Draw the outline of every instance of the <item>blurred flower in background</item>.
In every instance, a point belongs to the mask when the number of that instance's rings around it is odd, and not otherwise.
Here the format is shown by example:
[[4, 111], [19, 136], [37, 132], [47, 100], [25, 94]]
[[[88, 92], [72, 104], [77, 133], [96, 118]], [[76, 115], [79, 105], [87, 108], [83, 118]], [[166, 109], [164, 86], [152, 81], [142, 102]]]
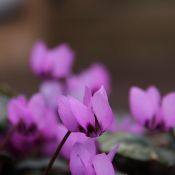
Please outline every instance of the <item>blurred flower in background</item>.
[[39, 40], [34, 46], [32, 50], [31, 59], [31, 67], [34, 73], [39, 76], [48, 78], [53, 79], [65, 78], [70, 75], [72, 69], [72, 65], [74, 61], [74, 52], [70, 49], [68, 45], [64, 44], [60, 45], [53, 49], [48, 49], [44, 42], [40, 41]]

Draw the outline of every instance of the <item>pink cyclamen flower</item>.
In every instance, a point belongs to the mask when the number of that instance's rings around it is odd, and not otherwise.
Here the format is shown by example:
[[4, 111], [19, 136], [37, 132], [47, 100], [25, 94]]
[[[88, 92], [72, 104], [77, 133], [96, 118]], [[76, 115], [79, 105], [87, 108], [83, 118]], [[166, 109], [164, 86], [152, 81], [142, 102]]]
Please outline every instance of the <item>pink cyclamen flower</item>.
[[137, 87], [132, 87], [130, 91], [130, 104], [131, 112], [134, 118], [143, 126], [152, 130], [166, 130], [174, 127], [175, 125], [175, 92], [170, 93], [165, 96], [161, 99], [160, 93], [156, 87], [150, 86], [147, 90], [143, 90]]
[[89, 143], [88, 147], [84, 144], [82, 144], [76, 143], [73, 148], [70, 157], [70, 170], [72, 175], [115, 175], [115, 172], [112, 164], [112, 160], [116, 152], [116, 148], [115, 150], [111, 150], [113, 151], [107, 155], [105, 153], [97, 154], [93, 151], [93, 143], [90, 145]]
[[9, 102], [7, 107], [8, 119], [12, 125], [13, 126], [15, 126], [19, 124], [20, 123], [21, 123], [26, 126], [24, 127], [29, 127], [36, 124], [34, 124], [34, 119], [30, 112], [29, 111], [27, 107], [27, 99], [25, 98], [26, 97], [21, 95], [15, 98], [12, 98]]
[[[22, 134], [23, 135], [32, 135], [40, 133], [41, 134], [45, 137], [47, 138], [53, 136], [51, 135], [55, 132], [56, 124], [56, 117], [54, 113], [50, 109], [46, 107], [44, 100], [41, 94], [37, 94], [33, 95], [30, 100], [28, 100], [23, 96], [19, 96], [10, 100], [8, 104], [8, 120], [10, 121], [11, 125], [15, 127], [16, 126], [18, 125], [18, 133]], [[49, 133], [47, 129], [49, 126]]]
[[23, 95], [19, 96], [10, 100], [7, 107], [8, 119], [10, 123], [12, 128], [15, 128], [15, 130], [12, 136], [10, 141], [11, 143], [10, 145], [12, 150], [16, 150], [21, 152], [24, 153], [27, 151], [31, 150], [31, 149], [34, 145], [34, 141], [37, 139], [38, 135], [38, 131], [36, 123], [35, 124], [34, 119], [33, 117], [27, 108], [27, 100]]
[[105, 90], [103, 86], [101, 88], [92, 95], [91, 89], [87, 88], [86, 88], [84, 97], [84, 101], [83, 103], [72, 97], [59, 96], [58, 101], [58, 111], [61, 119], [63, 123], [67, 128], [69, 130], [73, 132], [82, 132], [86, 134], [87, 136], [92, 137], [96, 137], [100, 135], [106, 131], [110, 126], [113, 120], [113, 115], [112, 110], [109, 104], [107, 95]]
[[69, 78], [67, 84], [68, 82], [68, 94], [77, 98], [80, 100], [82, 100], [84, 92], [85, 87], [87, 86], [94, 92], [96, 91], [103, 85], [109, 94], [111, 88], [111, 84], [110, 77], [108, 70], [102, 64], [96, 63], [98, 64], [94, 64], [87, 69], [82, 72], [78, 75], [75, 75]]
[[32, 50], [31, 57], [31, 66], [34, 73], [40, 76], [43, 76], [47, 78], [64, 78], [68, 76], [70, 74], [72, 67], [74, 59], [74, 53], [69, 47], [67, 44], [64, 44], [60, 45], [53, 49], [48, 49], [44, 42], [40, 41], [35, 44]]

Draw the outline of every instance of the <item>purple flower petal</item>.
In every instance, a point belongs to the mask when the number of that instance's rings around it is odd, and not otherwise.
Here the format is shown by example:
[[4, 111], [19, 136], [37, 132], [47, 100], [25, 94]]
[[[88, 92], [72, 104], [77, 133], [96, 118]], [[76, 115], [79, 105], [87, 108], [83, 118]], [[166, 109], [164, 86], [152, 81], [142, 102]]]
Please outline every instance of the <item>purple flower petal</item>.
[[91, 156], [95, 156], [97, 151], [96, 144], [96, 139], [94, 138], [90, 138], [85, 136], [86, 139], [85, 139], [78, 143], [80, 143], [85, 147], [83, 148], [87, 148], [85, 149], [91, 153]]
[[163, 119], [165, 123], [167, 128], [174, 128], [175, 126], [175, 93], [173, 93], [175, 92], [171, 93], [165, 96], [162, 101], [162, 113]]
[[18, 123], [25, 118], [23, 118], [27, 112], [26, 109], [27, 111], [26, 106], [26, 98], [23, 96], [19, 96], [16, 98], [14, 98], [9, 101], [8, 104], [7, 110], [8, 116], [9, 121], [14, 125], [18, 124]]
[[93, 160], [93, 164], [95, 171], [96, 175], [115, 175], [115, 172], [113, 166], [111, 162], [106, 154], [102, 153], [103, 154], [99, 154], [95, 156]]
[[91, 88], [85, 87], [85, 92], [84, 96], [83, 101], [86, 106], [90, 106], [91, 103], [92, 93], [90, 89]]
[[94, 64], [86, 70], [83, 73], [82, 71], [81, 78], [83, 82], [84, 80], [84, 85], [87, 86], [89, 86], [92, 91], [94, 91], [98, 90], [101, 86], [102, 85], [104, 85], [105, 89], [107, 89], [108, 93], [109, 92], [111, 87], [110, 82], [110, 78], [109, 73], [106, 68], [101, 64], [98, 63]]
[[130, 90], [130, 106], [131, 112], [133, 116], [137, 121], [143, 125], [144, 125], [146, 121], [151, 120], [155, 113], [155, 102], [156, 101], [152, 100], [152, 96], [150, 97], [146, 92], [141, 89], [137, 87], [132, 87]]
[[102, 130], [103, 131], [104, 131], [109, 127], [110, 127], [111, 124], [113, 120], [113, 115], [112, 110], [109, 104], [106, 93], [105, 92], [103, 85], [93, 96], [92, 99], [92, 104], [93, 110], [100, 126]]
[[150, 98], [152, 102], [152, 104], [155, 110], [155, 114], [160, 106], [161, 100], [161, 98], [160, 93], [158, 89], [156, 87], [152, 86], [147, 89], [147, 93]]
[[49, 55], [53, 58], [53, 68], [52, 72], [53, 76], [57, 78], [58, 77], [64, 77], [70, 74], [71, 69], [73, 64], [74, 58], [75, 53], [74, 55], [74, 53], [67, 44], [63, 44], [59, 46], [51, 51]]
[[29, 101], [28, 102], [28, 108], [32, 113], [36, 120], [36, 121], [40, 122], [39, 121], [43, 122], [41, 121], [44, 119], [45, 115], [45, 111], [46, 107], [43, 96], [39, 93], [38, 93], [34, 95], [33, 95]]
[[81, 126], [86, 130], [89, 125], [94, 126], [95, 126], [95, 119], [93, 114], [90, 108], [86, 106], [82, 103], [76, 99], [71, 97], [70, 96], [69, 100], [71, 108], [72, 111], [76, 119]]
[[109, 152], [107, 156], [108, 156], [109, 160], [112, 162], [114, 157], [115, 157], [116, 154], [119, 148], [119, 144], [115, 145], [117, 146], [113, 146], [115, 147]]
[[79, 143], [75, 144], [72, 150], [70, 158], [70, 170], [72, 175], [95, 175], [95, 173], [93, 173], [93, 169], [91, 165], [92, 160], [92, 156], [90, 152], [84, 148], [82, 144], [77, 144]]
[[[90, 151], [94, 151], [93, 144], [95, 143], [92, 143], [92, 144], [88, 142], [87, 144], [86, 142], [91, 139], [87, 137], [86, 138], [85, 134], [77, 132], [72, 132], [70, 136], [69, 136], [62, 149], [61, 150], [60, 154], [65, 158], [68, 159], [70, 158], [70, 154], [75, 143], [86, 143], [88, 147], [89, 146], [92, 150]], [[57, 132], [59, 143], [62, 140], [68, 130], [62, 125], [59, 125], [58, 128], [58, 132]]]
[[60, 97], [59, 95], [58, 102], [58, 112], [60, 116], [60, 118], [65, 126], [66, 126], [68, 130], [73, 131], [79, 131], [79, 125], [77, 121], [77, 120], [72, 112], [70, 103], [69, 98], [66, 97], [61, 95]]
[[45, 60], [47, 53], [47, 48], [45, 44], [43, 43], [45, 42], [40, 41], [38, 42], [34, 45], [34, 46], [32, 50], [31, 59], [31, 66], [34, 72], [38, 74], [40, 74], [42, 69], [41, 69], [43, 66], [43, 61]]

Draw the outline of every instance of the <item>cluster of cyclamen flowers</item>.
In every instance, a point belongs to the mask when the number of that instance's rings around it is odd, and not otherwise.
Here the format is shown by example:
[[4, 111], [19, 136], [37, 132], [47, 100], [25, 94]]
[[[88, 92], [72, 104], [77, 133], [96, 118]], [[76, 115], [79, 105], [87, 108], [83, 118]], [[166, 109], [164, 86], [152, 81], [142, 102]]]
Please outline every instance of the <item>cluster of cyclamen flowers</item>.
[[112, 163], [112, 160], [116, 152], [116, 147], [108, 154], [100, 153], [99, 148], [100, 146], [96, 138], [107, 131], [111, 131], [116, 132], [121, 130], [136, 133], [143, 133], [143, 126], [152, 130], [167, 130], [175, 127], [175, 93], [170, 93], [161, 100], [159, 91], [154, 86], [145, 91], [137, 87], [131, 88], [129, 96], [132, 115], [140, 125], [131, 125], [129, 117], [126, 117], [120, 125], [117, 123], [108, 101], [108, 96], [111, 89], [111, 83], [109, 74], [106, 68], [100, 64], [95, 64], [77, 75], [72, 73], [72, 68], [75, 55], [74, 51], [67, 45], [63, 44], [53, 49], [48, 49], [44, 42], [38, 42], [33, 47], [31, 55], [30, 63], [33, 73], [44, 79], [37, 92], [28, 100], [23, 94], [11, 99], [8, 104], [8, 118], [11, 127], [14, 131], [9, 142], [8, 149], [22, 156], [31, 154], [37, 150], [37, 154], [51, 156], [55, 151], [57, 147], [62, 141], [68, 132], [69, 136], [61, 149], [60, 154], [70, 162], [70, 170], [72, 175], [114, 175], [115, 173]]
[[71, 72], [75, 54], [68, 45], [63, 44], [53, 49], [48, 49], [46, 45], [42, 42], [38, 42], [33, 47], [31, 55], [30, 64], [34, 74], [44, 79], [38, 90], [29, 100], [23, 94], [11, 99], [8, 104], [8, 119], [11, 126], [15, 131], [11, 137], [10, 144], [10, 149], [19, 155], [27, 155], [37, 149], [38, 154], [50, 156], [54, 153], [57, 147], [62, 141], [68, 132], [70, 135], [65, 142], [60, 152], [61, 155], [66, 159], [70, 161], [70, 170], [73, 175], [81, 174], [94, 175], [110, 174], [111, 175], [116, 174], [112, 165], [112, 159], [117, 149], [112, 150], [108, 155], [104, 153], [100, 153], [98, 147], [98, 142], [96, 138], [108, 130], [114, 129], [114, 116], [108, 101], [108, 95], [110, 91], [110, 77], [108, 72], [104, 66], [100, 64], [95, 64], [77, 75], [76, 75]]

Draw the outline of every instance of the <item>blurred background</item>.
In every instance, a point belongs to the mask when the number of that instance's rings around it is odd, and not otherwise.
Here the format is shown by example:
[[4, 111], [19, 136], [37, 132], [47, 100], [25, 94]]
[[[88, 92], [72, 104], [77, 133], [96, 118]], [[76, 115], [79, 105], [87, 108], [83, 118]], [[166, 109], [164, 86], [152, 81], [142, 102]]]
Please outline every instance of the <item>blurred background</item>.
[[36, 40], [41, 39], [47, 42], [50, 48], [62, 42], [66, 42], [70, 44], [72, 48], [76, 51], [77, 57], [74, 68], [76, 73], [94, 62], [101, 62], [105, 64], [111, 73], [113, 87], [111, 97], [111, 101], [114, 108], [119, 109], [128, 109], [128, 91], [130, 86], [135, 85], [143, 87], [154, 84], [159, 87], [163, 94], [167, 92], [175, 89], [175, 1], [161, 1], [153, 0], [151, 1], [109, 0], [33, 0], [0, 0], [0, 83], [7, 83], [13, 88], [20, 92], [24, 92], [30, 94], [37, 90], [37, 86], [39, 81], [31, 72], [28, 64], [31, 47]]

